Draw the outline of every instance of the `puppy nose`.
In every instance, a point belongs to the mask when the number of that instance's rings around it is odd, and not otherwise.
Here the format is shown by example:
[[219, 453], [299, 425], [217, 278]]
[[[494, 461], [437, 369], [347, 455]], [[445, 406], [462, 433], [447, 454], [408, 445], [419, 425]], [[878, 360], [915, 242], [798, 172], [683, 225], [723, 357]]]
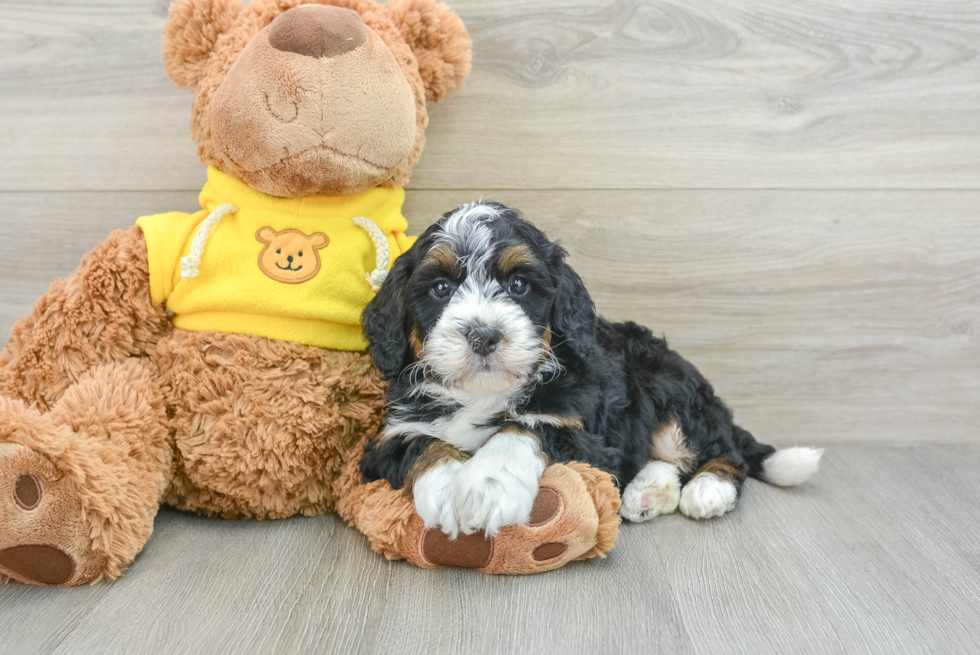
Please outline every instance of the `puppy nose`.
[[367, 37], [367, 27], [356, 12], [345, 8], [326, 5], [305, 5], [285, 11], [272, 22], [268, 34], [269, 43], [278, 50], [318, 58], [334, 57], [353, 50], [363, 43]]
[[294, 256], [287, 256], [287, 261], [290, 263], [292, 263], [294, 258], [292, 257]]
[[471, 329], [468, 336], [471, 348], [475, 353], [481, 356], [487, 356], [495, 350], [501, 339], [502, 335], [501, 331], [495, 328], [489, 327], [480, 327]]

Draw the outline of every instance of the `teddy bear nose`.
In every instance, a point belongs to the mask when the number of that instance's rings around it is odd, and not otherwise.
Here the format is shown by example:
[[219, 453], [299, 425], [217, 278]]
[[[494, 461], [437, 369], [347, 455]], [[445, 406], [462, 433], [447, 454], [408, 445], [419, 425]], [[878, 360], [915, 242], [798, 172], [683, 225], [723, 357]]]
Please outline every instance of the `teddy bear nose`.
[[361, 45], [367, 39], [367, 27], [355, 11], [339, 7], [324, 5], [305, 5], [285, 11], [272, 22], [268, 34], [269, 43], [278, 50], [318, 58], [334, 57], [350, 51]]

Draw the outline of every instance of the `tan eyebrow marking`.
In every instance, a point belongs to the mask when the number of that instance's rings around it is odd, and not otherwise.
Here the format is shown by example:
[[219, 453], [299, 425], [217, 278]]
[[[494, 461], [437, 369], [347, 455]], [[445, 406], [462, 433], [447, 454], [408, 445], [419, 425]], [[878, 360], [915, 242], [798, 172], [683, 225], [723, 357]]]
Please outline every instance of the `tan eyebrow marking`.
[[537, 265], [539, 263], [529, 247], [525, 244], [511, 247], [502, 251], [498, 259], [498, 265], [501, 272], [508, 273], [516, 268], [521, 266], [530, 267]]
[[450, 245], [442, 244], [434, 247], [425, 255], [422, 261], [422, 266], [432, 266], [449, 273], [453, 273], [458, 272], [459, 258]]

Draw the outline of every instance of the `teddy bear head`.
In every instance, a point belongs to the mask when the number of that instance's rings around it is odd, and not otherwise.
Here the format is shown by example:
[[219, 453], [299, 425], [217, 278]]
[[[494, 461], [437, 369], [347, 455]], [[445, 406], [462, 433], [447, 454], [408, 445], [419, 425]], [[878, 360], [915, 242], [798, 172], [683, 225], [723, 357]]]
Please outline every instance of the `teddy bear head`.
[[246, 6], [241, 0], [176, 0], [171, 6], [162, 46], [168, 76], [178, 85], [196, 87], [191, 126], [201, 160], [267, 194], [283, 197], [353, 194], [377, 186], [404, 186], [422, 152], [428, 120], [426, 100], [437, 101], [461, 85], [470, 68], [471, 42], [462, 21], [445, 5], [432, 0], [391, 0], [387, 8], [371, 0], [254, 0]]

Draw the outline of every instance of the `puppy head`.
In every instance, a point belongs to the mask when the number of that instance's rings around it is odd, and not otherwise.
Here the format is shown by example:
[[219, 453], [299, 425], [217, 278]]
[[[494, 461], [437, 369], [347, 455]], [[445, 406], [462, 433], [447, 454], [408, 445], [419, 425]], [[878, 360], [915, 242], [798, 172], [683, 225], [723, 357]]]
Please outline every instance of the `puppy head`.
[[519, 212], [496, 203], [472, 203], [449, 213], [427, 230], [409, 252], [398, 259], [377, 297], [366, 308], [362, 319], [371, 354], [387, 378], [395, 377], [414, 362], [443, 385], [459, 388], [473, 397], [518, 389], [535, 374], [554, 365], [554, 353], [564, 365], [567, 360], [591, 357], [596, 347], [594, 306], [579, 276], [563, 261], [567, 253], [521, 216]]

